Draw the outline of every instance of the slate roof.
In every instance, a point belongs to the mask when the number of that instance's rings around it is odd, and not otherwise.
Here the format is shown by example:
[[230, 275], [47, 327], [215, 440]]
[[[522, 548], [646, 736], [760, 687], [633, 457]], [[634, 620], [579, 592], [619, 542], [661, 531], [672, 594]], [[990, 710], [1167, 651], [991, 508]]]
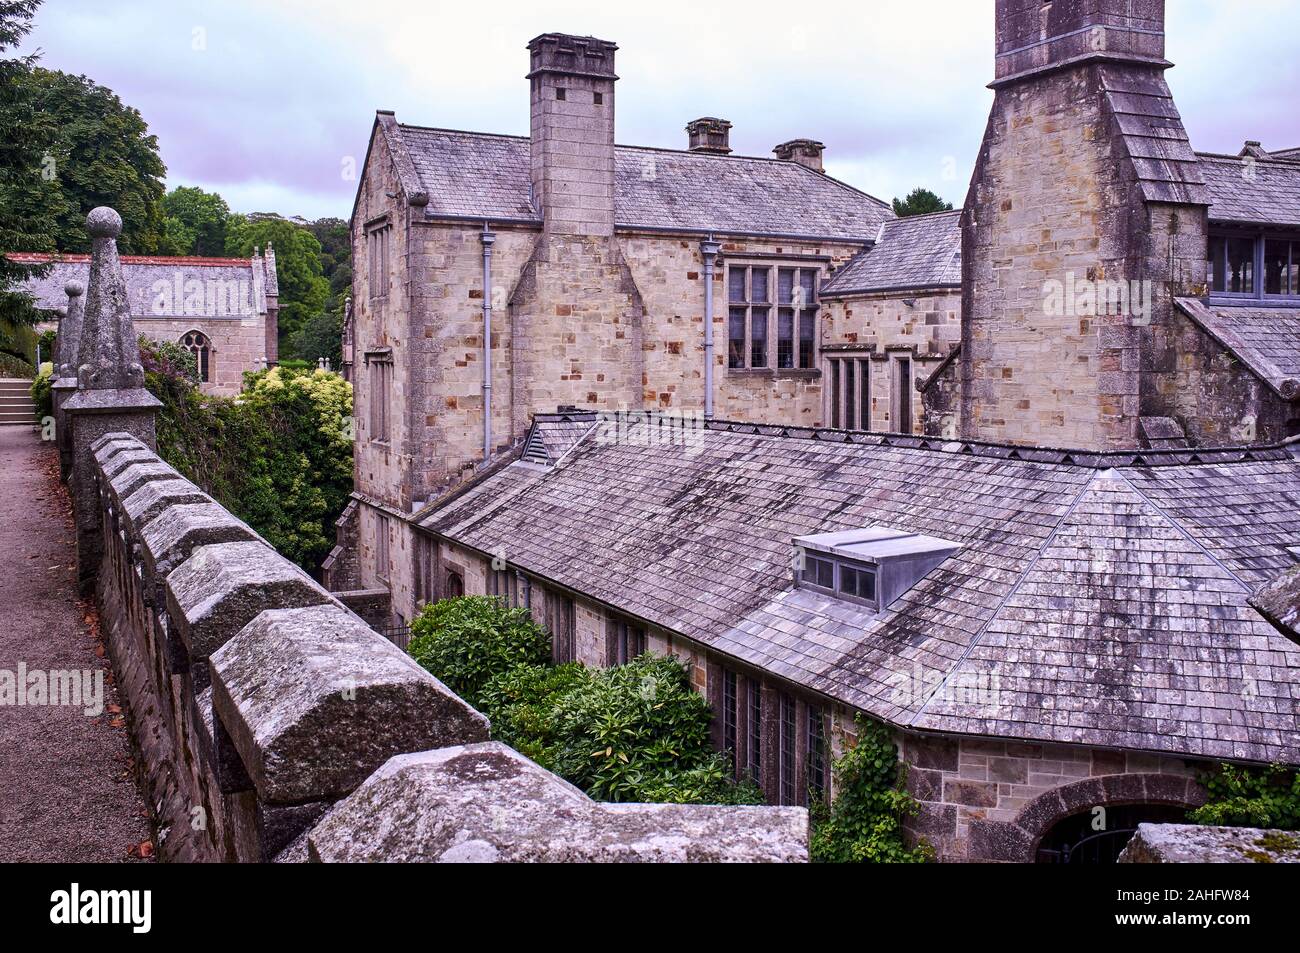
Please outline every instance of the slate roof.
[[[555, 468], [512, 464], [453, 500], [436, 504], [416, 517], [421, 526], [481, 552], [504, 552], [511, 564], [807, 688], [903, 726], [941, 732], [1103, 746], [1237, 760], [1300, 762], [1300, 648], [1278, 633], [1248, 602], [1252, 593], [1297, 562], [1288, 550], [1300, 537], [1300, 463], [1288, 449], [1088, 454], [714, 422], [685, 442], [616, 441], [609, 422], [599, 422]], [[881, 614], [791, 587], [792, 541], [796, 536], [876, 525], [960, 541], [964, 547]]]
[[[268, 273], [263, 259], [143, 256], [124, 256], [121, 260], [132, 316], [139, 319], [183, 319], [187, 317], [241, 319], [266, 314], [268, 286]], [[44, 276], [29, 279], [22, 289], [34, 296], [36, 309], [51, 311], [67, 306], [66, 283], [74, 279], [88, 285], [90, 255], [64, 254], [56, 256], [32, 253], [7, 253], [6, 257], [18, 262], [55, 262]]]
[[1294, 226], [1300, 227], [1300, 162], [1278, 158], [1249, 160], [1244, 157], [1204, 154], [1199, 155], [1202, 170], [1211, 199], [1210, 218], [1214, 222]]
[[1241, 361], [1278, 394], [1289, 401], [1300, 395], [1300, 309], [1289, 308], [1213, 307], [1198, 299], [1179, 298], [1175, 300], [1180, 309]]
[[961, 287], [961, 210], [890, 220], [883, 225], [875, 246], [859, 254], [836, 272], [820, 291], [822, 297], [835, 297], [848, 294], [919, 288]]
[[[869, 242], [893, 213], [888, 204], [792, 161], [706, 154], [628, 146], [615, 146], [616, 225], [625, 228], [820, 238]], [[428, 194], [427, 216], [541, 223], [541, 214], [532, 201], [529, 138], [393, 124], [389, 128], [408, 155], [421, 191]]]
[[1144, 199], [1149, 202], [1169, 202], [1208, 205], [1210, 200], [1197, 156], [1192, 148], [1171, 92], [1162, 74], [1146, 70], [1136, 71], [1113, 65], [1101, 65], [1098, 71], [1105, 100], [1118, 126], [1120, 143], [1129, 155]]

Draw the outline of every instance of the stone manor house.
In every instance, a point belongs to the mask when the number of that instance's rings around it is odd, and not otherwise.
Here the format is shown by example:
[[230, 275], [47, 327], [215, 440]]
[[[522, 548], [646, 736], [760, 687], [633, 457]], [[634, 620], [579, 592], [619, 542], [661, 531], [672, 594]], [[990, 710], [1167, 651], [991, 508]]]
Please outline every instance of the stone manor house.
[[[1300, 561], [1300, 464], [1292, 442], [1300, 422], [1300, 150], [1220, 156], [1194, 152], [1166, 81], [1163, 0], [998, 0], [994, 103], [964, 210], [909, 219], [822, 171], [823, 143], [794, 138], [765, 159], [731, 155], [726, 120], [693, 120], [683, 151], [615, 145], [615, 44], [551, 33], [529, 42], [530, 137], [409, 126], [378, 113], [352, 219], [355, 270], [352, 353], [358, 423], [354, 493], [325, 573], [331, 588], [385, 601], [390, 619], [405, 624], [425, 601], [488, 592], [529, 608], [552, 631], [556, 659], [614, 665], [646, 650], [679, 655], [714, 708], [716, 741], [776, 804], [807, 804], [830, 787], [830, 761], [851, 739], [858, 712], [893, 725], [921, 813], [909, 823], [948, 860], [1064, 860], [1086, 849], [1111, 857], [1138, 822], [1178, 817], [1204, 796], [1197, 776], [1216, 761], [1300, 764], [1300, 647], [1252, 604], [1259, 592]], [[1110, 812], [1102, 837], [1089, 827], [1096, 806]]]
[[[278, 278], [274, 248], [270, 245], [249, 259], [227, 258], [148, 256], [120, 256], [133, 322], [140, 333], [157, 340], [177, 343], [194, 353], [204, 393], [232, 396], [241, 392], [244, 372], [261, 370], [278, 360]], [[25, 290], [33, 296], [37, 308], [54, 315], [67, 308], [69, 291], [87, 287], [91, 255], [10, 253], [5, 256], [16, 261], [53, 263], [44, 276], [27, 281]]]

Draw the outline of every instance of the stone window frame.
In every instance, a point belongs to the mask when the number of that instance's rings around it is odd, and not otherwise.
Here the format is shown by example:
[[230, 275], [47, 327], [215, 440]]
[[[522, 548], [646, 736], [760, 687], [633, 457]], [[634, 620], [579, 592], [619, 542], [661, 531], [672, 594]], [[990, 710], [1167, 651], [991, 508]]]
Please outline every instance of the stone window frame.
[[375, 558], [376, 578], [386, 585], [391, 585], [391, 519], [387, 514], [376, 511]]
[[368, 438], [370, 442], [388, 445], [392, 443], [392, 394], [394, 361], [391, 347], [366, 352], [365, 359], [368, 375]]
[[576, 628], [576, 606], [572, 597], [567, 594], [548, 589], [545, 594], [545, 613], [546, 625], [552, 636], [552, 661], [558, 665], [577, 661]]
[[511, 608], [532, 608], [533, 587], [531, 578], [518, 569], [509, 566], [501, 569], [490, 569], [488, 579], [488, 594], [503, 600]]
[[[1300, 304], [1300, 233], [1270, 229], [1247, 229], [1215, 228], [1210, 230], [1206, 255], [1207, 267], [1207, 287], [1209, 296], [1222, 303], [1248, 305], [1266, 302], [1273, 304]], [[1287, 242], [1291, 250], [1287, 269], [1297, 283], [1297, 290], [1283, 293], [1270, 293], [1266, 291], [1265, 263], [1268, 242]], [[1252, 266], [1254, 287], [1250, 292], [1235, 292], [1226, 290], [1228, 270], [1227, 265], [1228, 245], [1233, 240], [1251, 242], [1253, 250]], [[1217, 267], [1222, 267], [1225, 281], [1223, 289], [1215, 288]], [[1212, 255], [1216, 242], [1222, 243], [1218, 256]]]
[[446, 599], [462, 597], [465, 593], [465, 569], [457, 564], [449, 564], [445, 570], [443, 581], [442, 598]]
[[387, 215], [365, 225], [367, 244], [367, 269], [369, 298], [374, 299], [387, 298], [389, 289], [389, 274], [393, 224]]
[[645, 627], [626, 617], [611, 614], [606, 621], [606, 662], [608, 667], [626, 664], [648, 651], [648, 636]]
[[[822, 698], [813, 699], [795, 684], [771, 678], [728, 657], [709, 653], [708, 701], [714, 714], [713, 743], [716, 749], [730, 757], [732, 777], [739, 781], [754, 780], [770, 805], [788, 802], [788, 785], [783, 794], [782, 759], [794, 755], [789, 767], [794, 771], [794, 805], [805, 806], [815, 802], [825, 803], [832, 791], [831, 771], [833, 762], [832, 717], [835, 702]], [[760, 701], [757, 724], [749, 701], [756, 696]], [[821, 738], [820, 754], [814, 757], [816, 738]], [[758, 778], [750, 773], [757, 760]], [[793, 701], [793, 710], [781, 708]], [[793, 727], [793, 738], [784, 736]]]
[[[727, 259], [724, 269], [724, 291], [727, 314], [726, 328], [727, 354], [726, 366], [728, 373], [805, 374], [819, 375], [821, 302], [820, 285], [827, 271], [823, 261], [783, 257], [763, 258], [740, 256]], [[791, 319], [791, 366], [781, 366], [781, 321], [787, 312]], [[765, 337], [762, 347], [762, 364], [755, 364], [755, 309], [767, 312], [761, 322]], [[783, 272], [793, 272], [790, 301], [782, 303], [780, 291]], [[743, 289], [744, 301], [734, 298], [732, 272], [744, 269]], [[765, 294], [759, 298], [754, 295], [754, 275], [755, 271], [766, 272]], [[805, 273], [811, 277], [811, 304], [803, 301]], [[743, 309], [743, 342], [734, 333], [734, 323]], [[739, 343], [743, 362], [738, 363], [733, 349]], [[801, 345], [806, 340], [811, 343], [811, 350], [805, 355]], [[805, 337], [805, 330], [811, 328], [811, 333]]]
[[[214, 356], [216, 350], [209, 335], [200, 328], [194, 327], [182, 334], [178, 340], [179, 345], [194, 355], [199, 378], [202, 383], [212, 383], [215, 378]], [[188, 343], [189, 339], [194, 336], [200, 338], [202, 342]]]
[[[870, 431], [872, 423], [871, 389], [874, 373], [871, 363], [873, 359], [869, 354], [853, 354], [835, 353], [825, 357], [826, 370], [830, 383], [825, 393], [826, 419], [832, 429]], [[850, 376], [846, 370], [852, 366], [853, 385], [851, 389], [846, 384]]]
[[[915, 433], [914, 415], [916, 404], [915, 379], [916, 363], [913, 353], [909, 352], [890, 354], [890, 406], [892, 433], [910, 435]], [[907, 367], [905, 376], [899, 368], [905, 363]]]

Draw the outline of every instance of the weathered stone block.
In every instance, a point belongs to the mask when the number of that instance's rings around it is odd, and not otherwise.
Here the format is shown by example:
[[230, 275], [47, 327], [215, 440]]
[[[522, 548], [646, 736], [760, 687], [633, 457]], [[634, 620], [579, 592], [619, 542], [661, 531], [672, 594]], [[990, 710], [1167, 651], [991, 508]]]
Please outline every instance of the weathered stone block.
[[325, 817], [307, 836], [310, 860], [320, 862], [802, 862], [807, 860], [808, 814], [801, 808], [729, 807], [685, 805], [612, 805], [593, 802], [577, 789], [506, 746], [493, 742], [394, 757]]
[[113, 476], [107, 478], [109, 490], [119, 503], [134, 493], [147, 482], [166, 479], [175, 479], [180, 477], [179, 473], [152, 454], [149, 460], [133, 460]]
[[970, 824], [968, 836], [968, 859], [972, 861], [982, 861], [1026, 863], [1031, 861], [1032, 842], [1028, 834], [1012, 823], [978, 820], [973, 820]]
[[1118, 859], [1118, 863], [1300, 863], [1300, 835], [1289, 832], [1244, 828], [1207, 827], [1166, 824], [1140, 824], [1136, 833]]
[[168, 576], [166, 583], [166, 602], [169, 621], [193, 659], [205, 659], [224, 644], [265, 609], [319, 605], [329, 601], [329, 596], [304, 572], [261, 542], [235, 542], [200, 547]]
[[146, 568], [158, 579], [164, 578], [177, 566], [186, 561], [197, 547], [216, 544], [243, 541], [255, 541], [259, 538], [249, 527], [215, 502], [169, 505], [140, 531]]
[[96, 459], [100, 462], [103, 475], [110, 480], [134, 463], [145, 463], [162, 462], [156, 453], [143, 445], [122, 447], [118, 444], [112, 444], [105, 448], [106, 454], [96, 454]]
[[146, 483], [122, 501], [121, 508], [124, 523], [129, 533], [138, 536], [143, 527], [168, 508], [175, 505], [216, 502], [190, 481], [178, 477], [174, 479], [165, 479]]
[[263, 802], [292, 803], [336, 797], [349, 793], [387, 759], [398, 753], [488, 740], [489, 722], [401, 651], [338, 605], [264, 611], [211, 657], [215, 711], [229, 733]]

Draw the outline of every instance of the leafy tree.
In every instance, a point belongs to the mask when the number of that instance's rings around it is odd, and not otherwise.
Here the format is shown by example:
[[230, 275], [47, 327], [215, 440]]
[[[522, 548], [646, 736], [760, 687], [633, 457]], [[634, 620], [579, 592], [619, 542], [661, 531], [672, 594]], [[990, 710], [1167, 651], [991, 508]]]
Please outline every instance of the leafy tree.
[[[45, 159], [55, 134], [53, 119], [42, 114], [32, 97], [26, 78], [31, 73], [36, 57], [0, 58], [0, 251], [55, 251], [56, 216], [62, 211], [62, 198]], [[48, 267], [16, 263], [0, 254], [0, 360], [10, 373], [27, 370], [33, 357], [34, 335], [31, 328], [41, 317], [32, 304], [32, 298], [18, 290], [29, 279], [44, 274]], [[10, 51], [29, 31], [40, 0], [0, 0], [0, 54]]]
[[916, 188], [903, 200], [896, 198], [892, 201], [895, 214], [899, 217], [905, 217], [947, 211], [951, 211], [953, 207], [952, 203], [947, 202], [935, 193], [925, 188]]
[[934, 851], [926, 844], [910, 849], [903, 843], [902, 818], [917, 811], [916, 801], [903, 790], [903, 772], [890, 731], [886, 726], [859, 715], [857, 722], [857, 744], [834, 763], [834, 773], [838, 794], [830, 808], [814, 809], [810, 850], [815, 861], [841, 863], [920, 863], [932, 859]]
[[52, 172], [64, 200], [57, 216], [55, 239], [60, 251], [88, 252], [91, 240], [85, 229], [85, 215], [96, 206], [111, 205], [122, 216], [124, 224], [119, 246], [124, 253], [157, 253], [162, 246], [163, 228], [161, 200], [164, 193], [163, 179], [166, 169], [160, 157], [157, 140], [137, 110], [123, 104], [116, 94], [86, 77], [35, 68], [20, 75], [19, 80], [39, 113], [51, 122], [56, 135], [49, 151]]
[[321, 357], [329, 359], [331, 369], [339, 369], [342, 359], [342, 314], [332, 311], [328, 311], [311, 317], [291, 337], [289, 350], [313, 367]]
[[245, 389], [238, 399], [207, 396], [199, 391], [193, 356], [177, 345], [140, 338], [147, 388], [163, 403], [156, 420], [159, 455], [268, 539], [277, 550], [309, 571], [316, 571], [333, 544], [333, 522], [345, 505], [352, 486], [351, 432], [352, 386], [335, 374], [279, 368], [247, 375]]
[[279, 332], [283, 356], [294, 357], [291, 345], [294, 336], [309, 320], [325, 311], [329, 296], [329, 282], [324, 278], [321, 260], [322, 250], [320, 243], [310, 231], [285, 219], [276, 217], [251, 217], [235, 215], [228, 221], [225, 254], [238, 257], [249, 257], [255, 247], [264, 249], [269, 243], [273, 245], [276, 257], [280, 293]]
[[217, 257], [225, 254], [227, 226], [231, 215], [228, 205], [219, 194], [204, 192], [201, 188], [181, 186], [174, 189], [165, 195], [162, 201], [164, 234], [163, 249], [166, 254]]

